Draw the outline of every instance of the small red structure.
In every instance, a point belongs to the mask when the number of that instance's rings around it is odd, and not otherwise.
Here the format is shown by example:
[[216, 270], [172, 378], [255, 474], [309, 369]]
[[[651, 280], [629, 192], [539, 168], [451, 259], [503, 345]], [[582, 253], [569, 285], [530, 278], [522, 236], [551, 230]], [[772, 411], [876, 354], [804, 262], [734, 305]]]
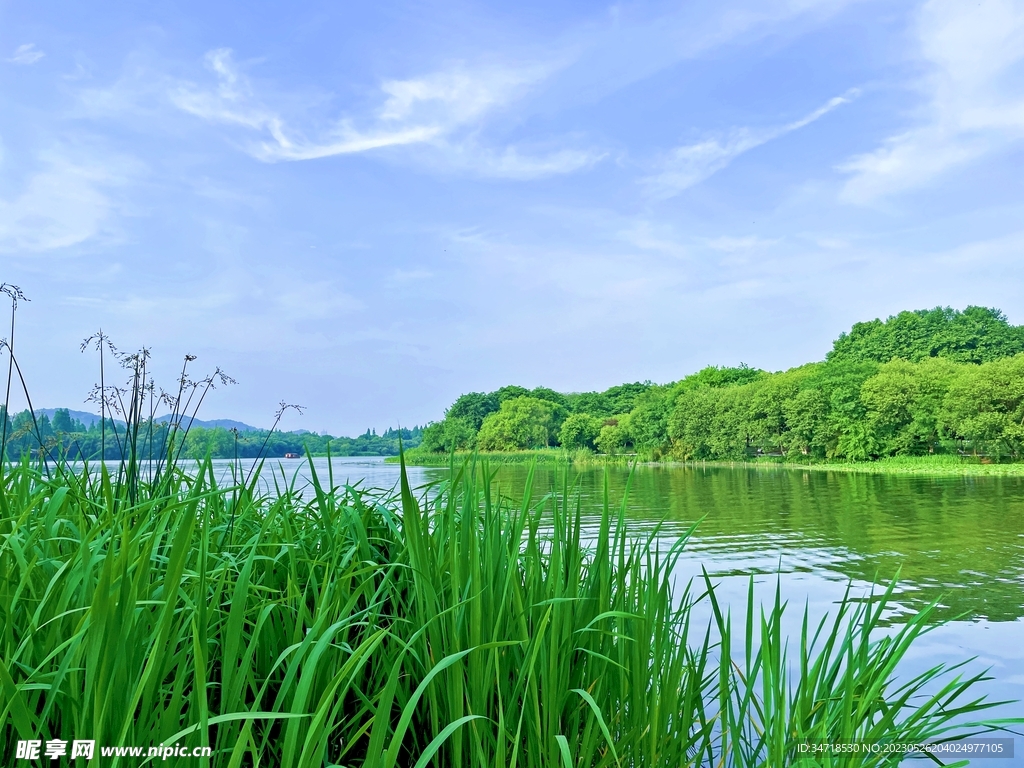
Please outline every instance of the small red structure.
[[300, 458], [300, 455], [296, 453], [285, 453], [284, 458], [289, 459], [296, 459]]

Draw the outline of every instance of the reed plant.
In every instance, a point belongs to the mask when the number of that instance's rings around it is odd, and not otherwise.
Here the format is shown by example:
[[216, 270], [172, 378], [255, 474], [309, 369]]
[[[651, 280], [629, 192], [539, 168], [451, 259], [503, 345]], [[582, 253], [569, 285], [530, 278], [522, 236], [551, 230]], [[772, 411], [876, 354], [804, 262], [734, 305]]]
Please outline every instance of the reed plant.
[[[607, 482], [599, 509], [584, 509], [565, 468], [559, 492], [534, 494], [531, 469], [517, 504], [499, 494], [489, 462], [472, 457], [450, 463], [445, 481], [413, 490], [402, 460], [398, 487], [386, 490], [336, 483], [332, 469], [322, 478], [309, 460], [310, 488], [267, 469], [260, 459], [245, 467], [236, 462], [232, 482], [220, 485], [210, 459], [187, 472], [179, 461], [181, 443], [207, 391], [230, 380], [222, 372], [193, 383], [182, 370], [177, 394], [160, 396], [174, 414], [174, 426], [159, 436], [152, 430], [155, 392], [143, 352], [118, 358], [129, 371], [128, 387], [111, 388], [101, 376], [97, 401], [126, 419], [111, 435], [119, 460], [70, 465], [39, 440], [38, 457], [0, 463], [0, 756], [11, 761], [17, 740], [91, 739], [101, 746], [208, 745], [213, 753], [188, 764], [304, 768], [313, 766], [535, 768], [729, 766], [782, 766], [805, 759], [802, 743], [851, 741], [882, 743], [943, 741], [1006, 728], [1010, 723], [980, 719], [995, 705], [976, 692], [986, 676], [938, 666], [906, 680], [900, 665], [913, 643], [934, 625], [928, 608], [894, 631], [882, 628], [892, 590], [840, 602], [831, 621], [811, 626], [805, 614], [798, 650], [781, 632], [785, 603], [757, 607], [751, 586], [739, 633], [709, 577], [679, 588], [673, 573], [689, 536], [630, 535], [625, 497], [613, 505]], [[815, 757], [818, 765], [893, 764], [892, 754], [876, 752]], [[137, 759], [96, 754], [91, 764], [141, 764]], [[13, 350], [13, 327], [4, 347], [23, 384]], [[101, 333], [90, 341], [113, 353]]]
[[[235, 484], [218, 488], [210, 461], [188, 474], [172, 464], [153, 483], [141, 471], [135, 483], [118, 482], [105, 465], [52, 474], [26, 461], [4, 468], [0, 483], [0, 736], [9, 754], [18, 738], [87, 738], [109, 745], [209, 744], [214, 755], [197, 763], [221, 766], [586, 766], [789, 765], [806, 741], [942, 741], [1006, 725], [978, 720], [992, 704], [975, 692], [985, 676], [937, 667], [905, 681], [898, 678], [899, 664], [914, 641], [932, 625], [926, 610], [894, 632], [879, 631], [891, 592], [843, 601], [829, 623], [804, 627], [798, 648], [781, 633], [783, 602], [757, 608], [751, 591], [738, 634], [709, 577], [678, 592], [671, 577], [687, 536], [661, 549], [657, 532], [635, 540], [606, 489], [600, 510], [585, 510], [567, 478], [558, 492], [534, 496], [529, 478], [519, 504], [497, 497], [487, 463], [453, 464], [447, 480], [416, 492], [402, 467], [398, 489], [378, 492], [316, 475], [305, 494], [284, 476], [264, 477], [240, 468]], [[893, 756], [861, 754], [833, 759], [836, 765], [883, 765]], [[696, 620], [695, 605], [711, 605], [711, 623]]]

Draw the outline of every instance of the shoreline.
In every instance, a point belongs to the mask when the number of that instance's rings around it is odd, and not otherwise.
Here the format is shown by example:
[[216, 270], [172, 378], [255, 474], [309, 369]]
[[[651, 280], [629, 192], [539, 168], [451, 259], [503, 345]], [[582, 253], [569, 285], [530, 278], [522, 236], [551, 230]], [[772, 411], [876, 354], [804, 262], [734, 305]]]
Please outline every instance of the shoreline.
[[[940, 456], [895, 457], [866, 462], [825, 462], [815, 463], [768, 460], [756, 461], [703, 460], [689, 461], [668, 460], [636, 461], [639, 466], [665, 468], [741, 468], [763, 470], [793, 470], [855, 474], [911, 475], [926, 476], [969, 476], [1024, 477], [1024, 462], [1012, 463], [983, 463], [947, 455]], [[461, 462], [475, 455], [491, 464], [527, 464], [535, 461], [539, 465], [571, 464], [575, 466], [630, 466], [636, 459], [635, 455], [572, 454], [555, 449], [529, 451], [477, 453], [463, 452], [455, 454], [456, 462]], [[445, 467], [449, 462], [448, 455], [411, 455], [406, 453], [406, 464], [412, 466]], [[398, 456], [384, 458], [386, 463], [398, 463]]]

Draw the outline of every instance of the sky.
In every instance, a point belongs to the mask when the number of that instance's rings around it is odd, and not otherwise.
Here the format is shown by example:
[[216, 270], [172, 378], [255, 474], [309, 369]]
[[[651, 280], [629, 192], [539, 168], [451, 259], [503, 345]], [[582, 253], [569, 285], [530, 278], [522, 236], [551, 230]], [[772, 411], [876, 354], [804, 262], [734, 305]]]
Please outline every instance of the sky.
[[634, 3], [416, 1], [80, 3], [0, 1], [0, 281], [19, 285], [30, 300], [18, 306], [15, 351], [35, 406], [91, 409], [82, 402], [99, 375], [95, 353], [80, 353], [80, 341], [101, 328], [122, 350], [151, 349], [158, 385], [172, 389], [185, 353], [196, 378], [220, 367], [238, 382], [211, 393], [200, 415], [268, 426], [280, 401], [304, 405], [305, 415], [289, 412], [282, 426], [345, 434], [435, 421], [459, 394], [514, 384], [568, 391], [600, 390], [627, 381], [670, 382], [709, 364], [781, 369], [823, 358], [835, 337], [858, 321], [934, 306], [992, 305], [1024, 324], [1024, 1], [735, 0]]

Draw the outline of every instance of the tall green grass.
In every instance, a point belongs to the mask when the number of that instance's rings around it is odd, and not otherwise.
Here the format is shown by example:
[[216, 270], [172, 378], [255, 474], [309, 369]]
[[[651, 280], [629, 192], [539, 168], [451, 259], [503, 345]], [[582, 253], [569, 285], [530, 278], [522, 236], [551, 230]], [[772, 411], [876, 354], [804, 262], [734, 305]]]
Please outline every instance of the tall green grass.
[[[930, 624], [927, 610], [896, 631], [879, 631], [890, 593], [843, 601], [832, 618], [790, 640], [782, 634], [783, 601], [759, 608], [751, 592], [737, 630], [708, 577], [679, 592], [671, 575], [687, 537], [662, 550], [656, 533], [636, 541], [606, 491], [600, 510], [585, 510], [566, 478], [560, 492], [534, 496], [529, 479], [520, 504], [496, 497], [487, 463], [453, 466], [445, 482], [414, 492], [402, 467], [400, 487], [389, 493], [336, 484], [332, 475], [317, 477], [305, 497], [284, 478], [274, 477], [272, 493], [260, 493], [259, 468], [230, 487], [217, 487], [210, 462], [190, 476], [171, 465], [155, 481], [119, 482], [102, 466], [54, 474], [23, 461], [0, 475], [0, 738], [10, 759], [17, 738], [89, 738], [108, 745], [212, 745], [213, 757], [188, 764], [286, 766], [563, 766], [769, 766], [793, 764], [803, 741], [925, 741], [949, 739], [998, 726], [975, 723], [990, 705], [976, 691], [984, 676], [937, 667], [911, 679], [898, 679], [899, 662]], [[892, 757], [860, 754], [830, 764], [881, 765]], [[697, 606], [710, 608], [711, 622], [697, 620]]]

